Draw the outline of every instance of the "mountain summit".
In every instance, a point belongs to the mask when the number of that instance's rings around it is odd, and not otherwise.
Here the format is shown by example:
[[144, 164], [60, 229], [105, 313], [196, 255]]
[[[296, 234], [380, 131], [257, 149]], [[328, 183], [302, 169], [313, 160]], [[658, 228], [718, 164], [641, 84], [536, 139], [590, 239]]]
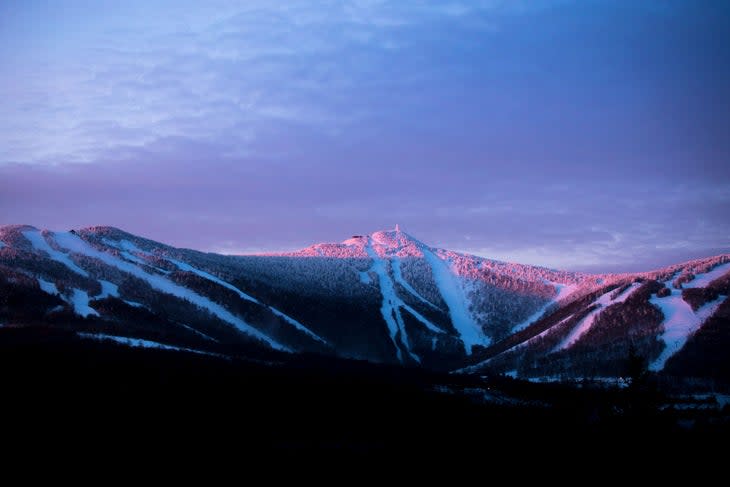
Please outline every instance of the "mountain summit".
[[350, 237], [342, 242], [316, 244], [296, 252], [253, 256], [225, 256], [175, 248], [110, 227], [94, 227], [66, 232], [42, 231], [30, 226], [0, 227], [0, 325], [27, 326], [41, 324], [73, 330], [85, 339], [114, 340], [129, 344], [182, 349], [210, 353], [231, 353], [232, 347], [265, 348], [291, 353], [309, 352], [451, 370], [462, 369], [514, 374], [530, 377], [552, 376], [621, 375], [629, 348], [644, 357], [655, 372], [711, 374], [726, 362], [713, 350], [730, 341], [727, 323], [730, 288], [730, 254], [697, 260], [646, 273], [611, 275], [590, 275], [501, 262], [429, 246], [398, 228]]

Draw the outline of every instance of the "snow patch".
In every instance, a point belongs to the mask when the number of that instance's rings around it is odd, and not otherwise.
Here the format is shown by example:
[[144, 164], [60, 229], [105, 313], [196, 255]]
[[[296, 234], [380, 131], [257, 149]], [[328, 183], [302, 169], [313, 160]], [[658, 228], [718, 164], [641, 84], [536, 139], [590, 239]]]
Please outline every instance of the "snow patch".
[[33, 247], [48, 254], [50, 258], [64, 265], [74, 272], [88, 278], [88, 273], [73, 262], [67, 254], [56, 250], [51, 247], [40, 232], [36, 230], [29, 230], [23, 232], [24, 237], [29, 240]]
[[77, 335], [82, 338], [90, 339], [100, 341], [106, 340], [111, 341], [132, 347], [145, 348], [150, 348], [168, 350], [181, 351], [207, 355], [217, 355], [211, 353], [193, 349], [168, 345], [153, 341], [142, 339], [125, 337], [100, 333], [92, 333], [78, 332]]
[[554, 286], [557, 293], [555, 297], [540, 308], [532, 315], [522, 322], [513, 327], [512, 333], [516, 333], [523, 330], [541, 318], [548, 310], [554, 304], [563, 300], [572, 294], [578, 289], [578, 285], [574, 284], [566, 284], [550, 281], [545, 282]]
[[115, 241], [107, 239], [102, 239], [103, 243], [108, 246], [117, 249], [123, 258], [141, 265], [150, 267], [161, 273], [169, 274], [169, 271], [160, 268], [153, 265], [149, 262], [141, 258], [134, 254], [135, 253], [143, 255], [146, 257], [154, 257], [154, 254], [143, 250], [138, 247], [133, 243], [127, 240]]
[[709, 272], [702, 274], [697, 275], [693, 280], [683, 285], [684, 288], [697, 288], [706, 287], [713, 281], [723, 276], [730, 271], [730, 263], [726, 263], [718, 266], [713, 269]]
[[129, 252], [125, 251], [119, 251], [120, 255], [124, 258], [130, 261], [143, 265], [149, 265], [149, 263], [148, 262]]
[[592, 304], [597, 305], [596, 309], [591, 312], [581, 320], [569, 334], [554, 350], [563, 350], [572, 346], [583, 336], [589, 331], [599, 314], [608, 306], [626, 301], [643, 283], [633, 283], [625, 290], [614, 299], [611, 299], [611, 295], [617, 290], [612, 290], [604, 294]]
[[60, 295], [60, 293], [56, 286], [53, 282], [46, 281], [38, 277], [38, 282], [41, 290], [49, 294], [54, 295]]
[[176, 265], [180, 270], [190, 272], [220, 285], [237, 293], [242, 298], [257, 304], [261, 304], [257, 299], [243, 292], [239, 289], [231, 284], [207, 272], [198, 269], [184, 262], [170, 258], [166, 259]]
[[177, 323], [181, 326], [196, 334], [201, 337], [214, 342], [218, 342], [220, 341], [216, 339], [192, 327], [188, 325], [181, 323]]
[[426, 318], [410, 306], [401, 301], [400, 306], [406, 310], [416, 318], [428, 329], [433, 332], [438, 333], [444, 334], [445, 332], [440, 328], [436, 326], [432, 323]]
[[369, 273], [364, 271], [363, 272], [359, 272], [359, 278], [361, 283], [366, 284], [372, 284], [372, 279]]
[[98, 312], [89, 306], [89, 298], [88, 294], [84, 291], [79, 289], [74, 289], [71, 297], [70, 298], [70, 304], [72, 304], [74, 308], [75, 313], [83, 317], [87, 317], [92, 315], [99, 316]]
[[473, 346], [477, 344], [487, 345], [491, 342], [484, 334], [469, 312], [467, 303], [463, 292], [456, 281], [454, 276], [446, 263], [442, 260], [429, 249], [423, 246], [422, 251], [425, 258], [431, 267], [435, 281], [443, 299], [447, 305], [452, 323], [459, 333], [467, 355], [471, 354]]
[[[52, 295], [58, 295], [65, 301], [72, 305], [75, 313], [83, 317], [94, 316], [99, 316], [98, 312], [89, 306], [90, 297], [85, 291], [78, 289], [74, 289], [70, 297], [62, 296], [54, 283], [38, 278], [38, 282], [41, 289], [45, 292]], [[50, 312], [58, 311], [57, 307]]]
[[670, 287], [671, 295], [664, 297], [653, 296], [649, 302], [660, 308], [664, 316], [663, 332], [659, 338], [664, 342], [665, 348], [657, 359], [648, 366], [651, 371], [659, 371], [663, 369], [667, 360], [682, 348], [690, 335], [701, 327], [707, 319], [715, 313], [727, 296], [720, 296], [715, 300], [704, 305], [695, 312], [689, 304], [682, 299], [682, 291]]
[[100, 285], [101, 283], [102, 290], [101, 294], [94, 299], [103, 299], [109, 297], [120, 297], [118, 289], [118, 286], [108, 281], [103, 280], [99, 280]]
[[574, 316], [571, 314], [556, 324], [540, 333], [503, 351], [496, 355], [476, 364], [459, 369], [454, 372], [459, 373], [469, 373], [477, 371], [488, 363], [493, 359], [501, 355], [517, 350], [526, 346], [540, 338], [545, 336], [559, 326], [566, 322]]
[[303, 332], [314, 339], [323, 343], [327, 344], [328, 342], [324, 339], [310, 330], [300, 322], [289, 316], [275, 308], [268, 306], [269, 310], [274, 314], [282, 318], [297, 329]]
[[516, 333], [523, 330], [540, 319], [550, 307], [552, 305], [555, 303], [555, 300], [551, 300], [539, 309], [532, 315], [522, 322], [518, 324], [512, 329], [512, 333]]
[[558, 292], [557, 296], [554, 299], [555, 302], [560, 301], [566, 298], [572, 294], [580, 287], [576, 284], [565, 284], [549, 281], [549, 282], [555, 286]]
[[642, 283], [633, 283], [624, 291], [618, 296], [609, 303], [611, 304], [622, 303], [626, 301], [636, 290], [642, 286]]
[[403, 278], [401, 270], [401, 259], [395, 256], [391, 261], [391, 265], [393, 270], [393, 274], [397, 282], [402, 286], [412, 295], [418, 299], [425, 304], [435, 309], [439, 308], [433, 304], [429, 301], [424, 298]]
[[118, 240], [118, 244], [121, 249], [131, 252], [135, 252], [140, 253], [147, 255], [151, 255], [150, 253], [143, 250], [136, 246], [133, 242], [124, 239], [119, 241]]
[[54, 233], [53, 237], [60, 247], [98, 259], [107, 264], [146, 281], [154, 288], [190, 302], [205, 309], [218, 318], [234, 326], [241, 331], [265, 342], [277, 350], [290, 351], [288, 348], [254, 328], [244, 321], [230, 312], [222, 306], [184, 287], [178, 285], [159, 275], [150, 274], [135, 265], [117, 258], [110, 254], [97, 250], [76, 235], [69, 233]]

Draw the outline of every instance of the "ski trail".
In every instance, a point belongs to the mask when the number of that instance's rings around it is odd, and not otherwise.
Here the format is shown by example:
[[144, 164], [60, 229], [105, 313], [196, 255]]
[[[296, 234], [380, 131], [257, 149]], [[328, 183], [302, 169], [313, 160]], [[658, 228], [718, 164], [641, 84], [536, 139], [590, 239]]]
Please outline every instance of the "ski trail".
[[471, 315], [463, 291], [458, 284], [447, 265], [427, 247], [423, 246], [422, 251], [424, 256], [431, 267], [436, 284], [448, 308], [452, 323], [459, 333], [467, 355], [471, 354], [473, 345], [488, 345], [491, 340], [484, 336], [480, 328]]
[[425, 327], [434, 332], [444, 334], [444, 330], [436, 326], [432, 323], [410, 306], [406, 304], [401, 301], [400, 306], [406, 310], [412, 315], [420, 321]]
[[388, 275], [385, 260], [379, 257], [377, 253], [372, 247], [371, 239], [368, 236], [368, 243], [365, 249], [368, 254], [373, 261], [372, 270], [378, 277], [381, 294], [383, 299], [381, 307], [381, 312], [389, 330], [391, 339], [396, 349], [397, 357], [400, 362], [404, 362], [402, 351], [397, 340], [400, 333], [400, 339], [407, 353], [416, 361], [420, 363], [420, 359], [411, 351], [406, 330], [399, 310], [400, 300], [396, 297], [394, 286], [392, 281]]
[[422, 302], [435, 309], [439, 309], [438, 307], [423, 297], [403, 278], [401, 270], [401, 259], [397, 257], [393, 257], [391, 261], [394, 276], [396, 281], [408, 291], [412, 295], [418, 299]]
[[665, 348], [656, 360], [649, 365], [649, 369], [653, 371], [662, 371], [668, 359], [681, 350], [690, 335], [701, 327], [717, 310], [727, 297], [721, 295], [717, 299], [702, 306], [695, 312], [689, 304], [682, 299], [682, 291], [671, 288], [671, 295], [664, 297], [653, 296], [649, 301], [660, 308], [664, 316], [662, 333], [659, 338], [664, 342]]
[[49, 255], [51, 259], [61, 263], [74, 272], [85, 277], [89, 277], [88, 272], [82, 269], [72, 261], [68, 255], [52, 248], [44, 238], [40, 231], [36, 230], [30, 230], [22, 232], [26, 239], [31, 242], [32, 245], [35, 249], [43, 251]]
[[54, 233], [52, 235], [58, 245], [62, 248], [98, 259], [105, 263], [146, 281], [151, 287], [174, 296], [188, 301], [206, 310], [220, 319], [234, 326], [244, 333], [263, 341], [275, 349], [285, 351], [292, 351], [287, 347], [261, 332], [230, 312], [222, 306], [191, 290], [175, 283], [160, 275], [149, 274], [134, 264], [120, 259], [108, 253], [97, 250], [75, 234], [67, 233]]
[[274, 314], [280, 317], [293, 326], [297, 329], [301, 331], [309, 336], [314, 339], [325, 344], [329, 344], [326, 340], [315, 333], [298, 321], [275, 308], [271, 306], [267, 306], [270, 311]]
[[609, 291], [598, 298], [593, 304], [597, 305], [596, 309], [592, 311], [580, 321], [564, 340], [557, 346], [555, 350], [562, 350], [572, 346], [584, 335], [590, 330], [599, 314], [606, 308], [614, 304], [625, 302], [641, 285], [641, 283], [634, 283], [613, 300], [611, 296], [616, 290]]
[[540, 319], [548, 310], [553, 305], [566, 298], [576, 290], [578, 286], [576, 285], [568, 285], [550, 281], [545, 281], [556, 287], [557, 295], [549, 301], [532, 315], [522, 322], [518, 324], [512, 329], [512, 333], [516, 333], [523, 330]]
[[180, 270], [193, 273], [205, 279], [209, 280], [237, 293], [241, 298], [257, 304], [261, 304], [257, 299], [240, 290], [235, 286], [207, 272], [198, 269], [184, 262], [167, 257], [165, 259], [176, 265]]
[[[243, 299], [260, 305], [264, 305], [255, 298], [242, 291], [235, 286], [209, 273], [196, 268], [184, 262], [167, 257], [166, 259], [174, 264], [181, 270], [193, 273], [205, 279], [209, 280], [235, 292]], [[269, 305], [265, 306], [274, 314], [282, 318], [289, 324], [316, 340], [326, 344], [328, 342], [298, 321], [279, 310]]]

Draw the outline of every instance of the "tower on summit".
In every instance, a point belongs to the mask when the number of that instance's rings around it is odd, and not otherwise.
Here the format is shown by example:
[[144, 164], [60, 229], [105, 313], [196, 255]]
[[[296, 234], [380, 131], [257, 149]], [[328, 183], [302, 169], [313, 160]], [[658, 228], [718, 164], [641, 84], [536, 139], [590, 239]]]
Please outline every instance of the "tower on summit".
[[399, 224], [396, 224], [395, 227], [395, 231], [398, 232], [400, 231]]

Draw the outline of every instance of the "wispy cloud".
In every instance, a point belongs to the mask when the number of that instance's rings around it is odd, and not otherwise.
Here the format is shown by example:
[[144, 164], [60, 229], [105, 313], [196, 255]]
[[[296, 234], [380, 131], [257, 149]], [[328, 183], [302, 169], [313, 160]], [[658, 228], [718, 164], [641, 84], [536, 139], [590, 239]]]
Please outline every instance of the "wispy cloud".
[[[104, 28], [87, 32], [79, 39], [54, 48], [54, 56], [30, 57], [16, 64], [13, 79], [0, 85], [4, 115], [0, 123], [0, 164], [9, 162], [34, 163], [98, 162], [103, 152], [118, 146], [142, 146], [167, 137], [182, 137], [202, 141], [225, 137], [231, 146], [246, 147], [253, 137], [282, 121], [329, 133], [338, 133], [368, 116], [368, 97], [388, 89], [389, 84], [403, 82], [389, 76], [388, 65], [399, 60], [396, 52], [413, 46], [412, 31], [456, 17], [499, 8], [500, 2], [456, 2], [445, 5], [404, 2], [323, 2], [247, 2], [241, 5], [218, 2], [188, 5], [185, 15], [170, 6], [140, 12], [137, 4], [115, 17], [92, 11], [83, 20], [104, 23]], [[50, 35], [43, 40], [50, 45], [59, 40]]]
[[729, 10], [708, 2], [554, 1], [251, 1], [133, 0], [114, 4], [67, 0], [60, 2], [0, 2], [0, 206], [0, 223], [29, 223], [56, 228], [108, 223], [175, 244], [204, 249], [285, 249], [400, 224], [428, 243], [509, 260], [521, 260], [557, 267], [623, 269], [636, 263], [640, 268], [729, 249], [730, 147], [725, 121], [730, 119]]

